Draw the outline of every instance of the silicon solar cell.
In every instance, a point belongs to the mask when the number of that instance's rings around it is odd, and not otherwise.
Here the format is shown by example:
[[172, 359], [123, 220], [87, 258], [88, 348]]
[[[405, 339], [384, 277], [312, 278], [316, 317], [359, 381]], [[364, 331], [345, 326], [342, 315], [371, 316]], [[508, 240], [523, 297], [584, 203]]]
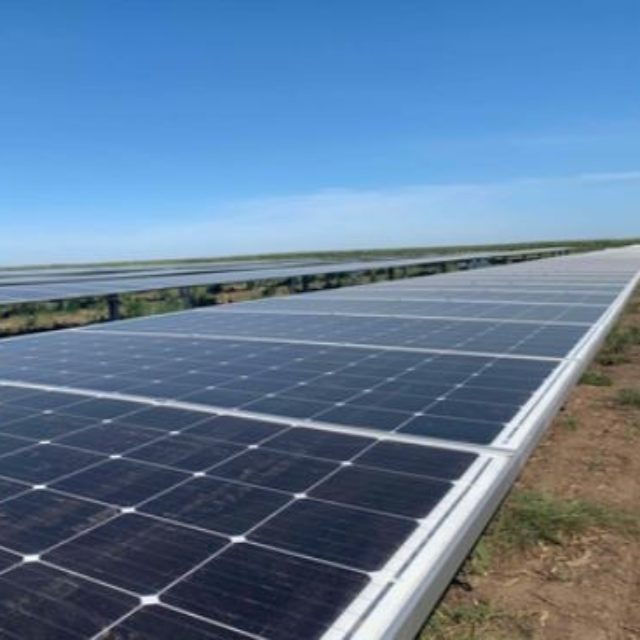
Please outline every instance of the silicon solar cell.
[[158, 521], [135, 513], [122, 515], [75, 537], [42, 556], [44, 560], [140, 595], [152, 595], [171, 584], [195, 566], [221, 550], [228, 543], [223, 537], [190, 529], [169, 523]]
[[29, 485], [18, 484], [18, 482], [9, 481], [5, 479], [0, 479], [0, 500], [3, 500], [12, 496], [20, 493], [29, 489]]
[[3, 632], [7, 637], [42, 638], [49, 640], [82, 640], [93, 637], [115, 618], [121, 617], [136, 603], [134, 598], [74, 575], [39, 564], [26, 563], [0, 575], [0, 618]]
[[59, 476], [68, 474], [101, 461], [101, 457], [84, 451], [72, 450], [55, 445], [45, 444], [35, 447], [31, 447], [3, 456], [2, 463], [2, 470], [4, 474], [16, 479], [37, 484], [43, 484]]
[[334, 619], [368, 582], [369, 578], [362, 573], [247, 544], [234, 545], [167, 592], [166, 601], [190, 612], [234, 626], [242, 625], [245, 631], [278, 640], [296, 640], [301, 637], [318, 638], [327, 631]]
[[11, 437], [11, 436], [0, 435], [0, 455], [13, 452], [25, 447], [29, 444], [21, 439]]
[[0, 544], [17, 552], [27, 555], [38, 554], [46, 549], [63, 541], [86, 529], [92, 527], [116, 513], [115, 509], [45, 490], [32, 490], [0, 503], [0, 516], [3, 525], [0, 534]]
[[111, 459], [96, 465], [90, 465], [72, 474], [67, 474], [61, 479], [51, 484], [53, 489], [78, 495], [94, 500], [116, 505], [121, 508], [134, 507], [139, 503], [187, 479], [188, 475], [178, 471], [144, 463], [122, 459]]
[[[398, 547], [418, 526], [414, 519], [390, 514], [354, 509], [348, 506], [309, 499], [297, 501], [276, 515], [250, 535], [251, 540], [268, 545], [274, 545], [292, 552], [325, 560], [367, 571], [378, 571]], [[375, 539], [375, 546], [370, 543], [371, 537]]]
[[153, 442], [134, 449], [129, 452], [129, 457], [146, 462], [154, 463], [192, 472], [202, 471], [244, 450], [241, 446], [225, 442], [216, 442], [195, 436], [175, 434], [175, 437], [170, 437], [158, 439]]
[[[410, 636], [433, 604], [505, 492], [563, 395], [577, 378], [639, 276], [640, 254], [629, 249], [494, 269], [411, 280], [414, 290], [467, 288], [482, 296], [484, 286], [549, 294], [554, 269], [580, 289], [580, 296], [620, 294], [615, 305], [576, 302], [542, 303], [436, 303], [454, 314], [453, 321], [420, 316], [409, 320], [384, 316], [406, 281], [280, 300], [251, 303], [0, 342], [0, 635], [49, 639], [190, 640], [292, 639], [367, 640]], [[508, 321], [487, 321], [481, 314], [508, 311]], [[369, 290], [381, 299], [373, 303], [359, 298]], [[544, 305], [540, 318], [523, 317]]]
[[215, 625], [189, 615], [185, 615], [164, 607], [155, 605], [145, 607], [132, 615], [112, 629], [112, 635], [119, 640], [138, 640], [142, 638], [152, 638], [156, 640], [176, 640], [176, 638], [184, 637], [190, 640], [247, 640], [248, 636], [226, 628]]

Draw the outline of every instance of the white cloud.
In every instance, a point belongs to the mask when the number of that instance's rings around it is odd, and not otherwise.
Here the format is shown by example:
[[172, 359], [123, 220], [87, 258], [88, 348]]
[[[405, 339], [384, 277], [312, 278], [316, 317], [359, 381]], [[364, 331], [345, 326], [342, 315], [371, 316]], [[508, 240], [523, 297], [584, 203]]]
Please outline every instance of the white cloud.
[[273, 252], [277, 251], [500, 242], [558, 238], [610, 236], [639, 234], [640, 170], [582, 174], [557, 178], [528, 178], [498, 183], [428, 185], [376, 190], [330, 189], [308, 194], [253, 199], [217, 204], [206, 215], [185, 213], [172, 222], [147, 227], [135, 222], [111, 230], [108, 224], [97, 224], [94, 229], [56, 231], [56, 225], [39, 230], [18, 228], [0, 237], [0, 261], [10, 263], [138, 258]]

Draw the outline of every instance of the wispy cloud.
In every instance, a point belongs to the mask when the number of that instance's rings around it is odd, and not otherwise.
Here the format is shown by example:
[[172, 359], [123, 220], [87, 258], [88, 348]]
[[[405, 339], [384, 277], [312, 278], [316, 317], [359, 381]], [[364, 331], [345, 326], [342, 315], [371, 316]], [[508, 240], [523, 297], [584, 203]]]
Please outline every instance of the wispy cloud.
[[640, 182], [640, 171], [623, 171], [619, 172], [613, 172], [591, 173], [583, 174], [576, 176], [576, 181], [584, 183], [593, 183], [600, 184], [626, 182]]
[[0, 255], [3, 262], [18, 263], [59, 260], [97, 260], [167, 256], [218, 255], [277, 251], [518, 241], [538, 239], [640, 234], [640, 171], [598, 172], [555, 177], [532, 177], [493, 183], [435, 184], [388, 189], [326, 189], [314, 193], [251, 199], [216, 204], [200, 215], [186, 212], [171, 223], [148, 227], [134, 223], [114, 229], [105, 224], [94, 228], [57, 231], [55, 225], [40, 230], [16, 228], [0, 237]]
[[555, 129], [487, 132], [488, 133], [461, 137], [450, 136], [441, 138], [433, 137], [419, 143], [422, 147], [426, 146], [430, 152], [433, 148], [442, 149], [453, 148], [457, 153], [465, 149], [478, 151], [483, 149], [498, 150], [503, 153], [518, 150], [527, 152], [531, 151], [552, 153], [573, 150], [580, 154], [591, 145], [604, 146], [623, 143], [633, 145], [640, 137], [640, 120], [634, 119], [608, 121], [588, 121], [578, 122], [569, 127]]

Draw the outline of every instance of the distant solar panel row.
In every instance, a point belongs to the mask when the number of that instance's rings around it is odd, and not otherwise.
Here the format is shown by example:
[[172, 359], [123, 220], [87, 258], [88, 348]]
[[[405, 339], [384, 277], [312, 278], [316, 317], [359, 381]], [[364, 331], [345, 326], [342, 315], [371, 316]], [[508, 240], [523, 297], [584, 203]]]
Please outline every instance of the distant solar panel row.
[[420, 258], [379, 260], [351, 262], [330, 262], [314, 264], [301, 263], [267, 264], [245, 264], [243, 269], [233, 265], [224, 268], [216, 267], [208, 268], [200, 272], [194, 270], [181, 273], [177, 270], [167, 273], [161, 270], [151, 270], [143, 274], [121, 275], [75, 275], [61, 279], [54, 277], [49, 281], [40, 274], [41, 282], [29, 281], [32, 276], [21, 274], [28, 282], [15, 282], [15, 275], [6, 274], [6, 282], [0, 274], [0, 304], [8, 304], [76, 298], [184, 287], [207, 286], [240, 282], [290, 278], [366, 271], [485, 259], [499, 257], [555, 254], [565, 252], [563, 248], [503, 252], [489, 252], [469, 254], [451, 254], [440, 256], [428, 255]]
[[297, 267], [318, 265], [336, 261], [313, 259], [288, 260], [284, 259], [274, 259], [270, 260], [238, 261], [215, 261], [193, 262], [171, 265], [138, 265], [134, 263], [130, 266], [93, 266], [25, 268], [0, 269], [0, 287], [15, 284], [27, 284], [84, 283], [92, 281], [101, 281], [116, 280], [124, 278], [197, 274]]
[[[135, 640], [351, 639], [409, 638], [432, 606], [513, 480], [519, 467], [639, 279], [640, 249], [632, 248], [469, 272], [388, 283], [233, 305], [0, 341], [0, 638]], [[575, 281], [585, 281], [580, 295], [605, 295], [599, 302], [521, 300], [523, 294], [541, 295], [537, 283], [544, 280], [547, 294], [576, 290]], [[418, 301], [409, 313], [397, 311], [407, 287]], [[482, 300], [486, 284], [501, 293], [500, 302]], [[458, 288], [454, 302], [440, 292]], [[543, 306], [543, 318], [528, 315]]]

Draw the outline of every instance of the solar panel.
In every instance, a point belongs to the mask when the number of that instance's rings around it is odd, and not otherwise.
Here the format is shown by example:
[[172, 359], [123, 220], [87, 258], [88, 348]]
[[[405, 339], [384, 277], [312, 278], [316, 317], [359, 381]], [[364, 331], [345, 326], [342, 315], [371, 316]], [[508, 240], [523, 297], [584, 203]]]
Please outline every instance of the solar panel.
[[[412, 280], [413, 291], [446, 290], [469, 281], [480, 306], [454, 307], [443, 297], [446, 319], [416, 305], [410, 313], [391, 314], [403, 282], [237, 305], [4, 340], [0, 352], [0, 635], [53, 639], [170, 638], [213, 640], [320, 638], [324, 640], [409, 637], [433, 605], [512, 482], [522, 462], [607, 331], [639, 277], [640, 250], [632, 248], [491, 269]], [[530, 283], [552, 278], [553, 271], [586, 283], [579, 295], [606, 289], [609, 302], [565, 301], [515, 304], [509, 287], [526, 294]], [[482, 300], [485, 283], [504, 281], [506, 303]], [[558, 308], [559, 314], [536, 318], [514, 316], [517, 305], [526, 313], [538, 304]], [[585, 274], [597, 274], [601, 285], [591, 288]], [[503, 309], [512, 313], [506, 318], [482, 316]]]
[[[20, 615], [1, 620], [0, 629], [7, 632], [19, 626], [37, 637], [91, 637], [109, 625], [98, 617], [94, 629], [76, 608], [80, 590], [87, 590], [87, 605], [103, 607], [102, 600], [124, 606], [122, 612], [114, 605], [114, 622], [129, 609], [136, 612], [142, 601], [154, 604], [157, 614], [134, 615], [122, 625], [150, 624], [166, 616], [181, 630], [202, 626], [203, 637], [223, 632], [215, 624], [232, 625], [240, 638], [240, 631], [281, 638], [326, 631], [335, 617], [373, 581], [371, 577], [418, 532], [424, 537], [437, 520], [434, 512], [466, 490], [474, 469], [491, 457], [470, 452], [407, 444], [257, 420], [93, 396], [39, 390], [5, 384], [0, 389], [1, 407], [35, 405], [29, 416], [13, 416], [0, 427], [21, 445], [0, 457], [1, 585], [6, 612], [27, 588], [31, 594]], [[38, 612], [39, 600], [62, 587], [66, 588], [57, 595], [50, 616], [64, 618], [66, 627]], [[48, 425], [68, 425], [40, 441], [41, 432], [23, 431], [21, 425], [34, 425], [41, 419]], [[273, 606], [272, 589], [281, 590], [281, 605]], [[214, 599], [188, 595], [202, 591], [221, 595]], [[188, 614], [213, 618], [211, 623], [200, 622]], [[247, 605], [249, 585], [254, 592]]]
[[187, 320], [175, 317], [159, 317], [135, 324], [135, 330], [130, 326], [115, 327], [114, 331], [126, 332], [132, 330], [145, 333], [190, 335], [233, 338], [256, 338], [308, 342], [311, 334], [314, 344], [345, 344], [384, 347], [405, 347], [409, 349], [440, 350], [463, 352], [513, 354], [536, 356], [560, 357], [583, 336], [590, 326], [588, 322], [565, 322], [490, 320], [459, 318], [430, 318], [363, 314], [308, 316], [303, 319], [292, 313], [247, 314], [233, 309], [227, 314], [197, 314]]
[[314, 262], [310, 261], [276, 261], [260, 264], [248, 263], [236, 265], [218, 266], [212, 265], [199, 270], [194, 267], [140, 271], [121, 274], [112, 272], [108, 274], [96, 273], [84, 275], [73, 272], [66, 276], [50, 275], [40, 272], [36, 275], [25, 272], [16, 278], [16, 273], [0, 276], [0, 304], [15, 304], [29, 302], [62, 300], [78, 298], [141, 292], [164, 289], [194, 287], [301, 277], [363, 272], [410, 267], [419, 267], [459, 263], [466, 265], [489, 260], [556, 255], [566, 252], [565, 248], [555, 247], [548, 249], [520, 250], [516, 251], [434, 255], [415, 258], [357, 261]]
[[[429, 435], [431, 429], [440, 430], [443, 418], [457, 418], [471, 441], [490, 443], [559, 363], [557, 359], [442, 353], [418, 349], [358, 347], [323, 343], [319, 345], [257, 340], [196, 339], [153, 335], [103, 330], [85, 330], [33, 337], [30, 341], [5, 343], [0, 376], [38, 384], [68, 384], [88, 389], [204, 405], [249, 413], [349, 426], [357, 429]], [[84, 354], [93, 354], [88, 362]]]
[[186, 275], [204, 273], [255, 270], [269, 268], [308, 266], [337, 261], [308, 258], [292, 259], [203, 261], [192, 261], [176, 264], [154, 265], [135, 263], [128, 266], [85, 265], [40, 267], [15, 267], [0, 269], [0, 284], [28, 284], [106, 280], [136, 276], [144, 277], [180, 274]]

